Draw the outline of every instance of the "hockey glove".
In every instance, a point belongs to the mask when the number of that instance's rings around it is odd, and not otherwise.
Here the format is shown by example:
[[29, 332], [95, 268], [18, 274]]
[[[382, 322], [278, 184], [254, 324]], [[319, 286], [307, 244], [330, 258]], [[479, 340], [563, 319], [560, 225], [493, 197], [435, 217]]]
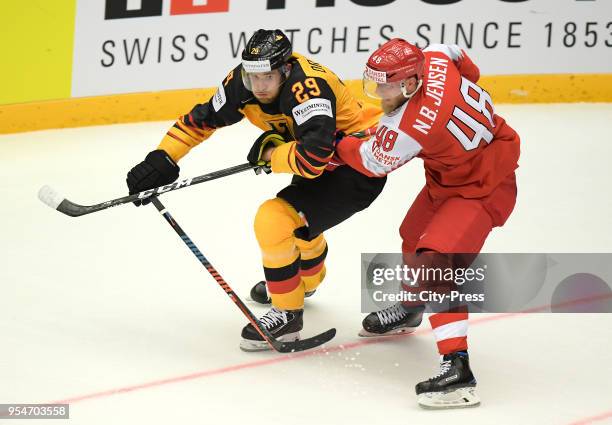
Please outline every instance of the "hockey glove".
[[256, 171], [257, 175], [262, 170], [267, 173], [271, 173], [271, 161], [262, 159], [262, 156], [265, 150], [270, 147], [277, 147], [285, 143], [285, 141], [282, 135], [274, 131], [270, 130], [263, 133], [256, 139], [247, 156], [247, 161], [252, 164], [260, 167]]
[[[161, 186], [174, 182], [178, 178], [179, 174], [180, 168], [164, 150], [154, 150], [147, 155], [144, 161], [134, 167], [128, 172], [126, 180], [130, 195]], [[142, 200], [138, 200], [133, 203], [137, 206], [144, 205], [150, 203], [150, 198]]]

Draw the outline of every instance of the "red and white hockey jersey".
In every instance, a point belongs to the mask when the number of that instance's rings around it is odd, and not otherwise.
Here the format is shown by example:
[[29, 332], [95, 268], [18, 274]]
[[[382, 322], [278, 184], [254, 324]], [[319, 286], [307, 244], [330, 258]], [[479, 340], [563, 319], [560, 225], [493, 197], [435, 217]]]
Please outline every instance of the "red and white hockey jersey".
[[429, 194], [435, 199], [442, 199], [454, 196], [469, 198], [479, 198], [487, 195], [519, 166], [520, 143], [519, 136], [500, 116], [496, 115], [490, 95], [476, 84], [480, 75], [479, 69], [459, 47], [437, 44], [424, 49], [425, 59], [424, 70], [421, 87], [413, 97], [392, 113], [384, 115], [378, 125], [375, 135], [368, 140], [346, 137], [338, 143], [337, 154], [348, 164], [364, 174], [371, 176], [384, 176], [415, 157], [423, 158]]

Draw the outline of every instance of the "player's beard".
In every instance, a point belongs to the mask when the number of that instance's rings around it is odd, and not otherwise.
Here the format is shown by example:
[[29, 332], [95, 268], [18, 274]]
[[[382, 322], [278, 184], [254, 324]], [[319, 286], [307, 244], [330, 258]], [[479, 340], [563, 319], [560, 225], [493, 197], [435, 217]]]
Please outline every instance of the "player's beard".
[[282, 86], [282, 84], [275, 89], [262, 92], [262, 95], [258, 95], [255, 93], [253, 93], [255, 97], [260, 103], [265, 104], [270, 104], [276, 101], [280, 94]]
[[257, 101], [263, 104], [269, 104], [271, 103], [276, 99], [271, 97], [265, 96], [263, 97], [256, 95], [255, 96], [257, 100]]
[[399, 96], [394, 98], [388, 99], [383, 99], [381, 102], [381, 106], [385, 114], [389, 114], [399, 108], [407, 99], [402, 96]]

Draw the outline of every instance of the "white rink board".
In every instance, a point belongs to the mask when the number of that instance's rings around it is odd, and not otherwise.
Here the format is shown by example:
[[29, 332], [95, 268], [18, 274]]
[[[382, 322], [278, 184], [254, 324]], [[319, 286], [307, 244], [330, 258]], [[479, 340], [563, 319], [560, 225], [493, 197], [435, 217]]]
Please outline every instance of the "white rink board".
[[[448, 5], [431, 4], [439, 0], [191, 0], [125, 0], [125, 6], [114, 6], [115, 12], [124, 8], [126, 14], [137, 14], [157, 4], [162, 6], [156, 16], [105, 19], [106, 4], [121, 4], [116, 0], [77, 0], [72, 89], [73, 97], [215, 86], [238, 61], [245, 41], [257, 28], [281, 28], [292, 38], [295, 50], [327, 65], [344, 79], [360, 79], [363, 65], [370, 53], [389, 38], [403, 37], [424, 47], [429, 43], [456, 43], [468, 50], [486, 75], [586, 73], [612, 73], [612, 0], [527, 0], [516, 3], [500, 0], [460, 0]], [[171, 6], [183, 3], [195, 8], [217, 7], [228, 11], [171, 15]], [[355, 3], [388, 4], [366, 7]], [[324, 2], [335, 6], [320, 7]], [[283, 9], [266, 9], [275, 5]]]

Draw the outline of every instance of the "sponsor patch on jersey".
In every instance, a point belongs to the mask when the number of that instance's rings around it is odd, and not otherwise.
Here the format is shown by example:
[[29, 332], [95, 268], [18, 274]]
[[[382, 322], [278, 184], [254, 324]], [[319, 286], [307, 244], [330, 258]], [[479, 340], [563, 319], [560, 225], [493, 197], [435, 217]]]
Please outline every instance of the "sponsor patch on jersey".
[[224, 89], [223, 84], [220, 84], [217, 91], [214, 95], [212, 99], [213, 109], [214, 107], [215, 112], [217, 112], [223, 107], [226, 102], [226, 97]]
[[254, 61], [242, 60], [242, 67], [246, 73], [257, 73], [270, 72], [271, 68], [270, 61], [268, 60]]
[[333, 118], [333, 112], [331, 102], [330, 100], [321, 98], [315, 98], [309, 100], [294, 107], [292, 111], [293, 117], [297, 125], [300, 125], [307, 121], [314, 116], [321, 115], [325, 115]]

